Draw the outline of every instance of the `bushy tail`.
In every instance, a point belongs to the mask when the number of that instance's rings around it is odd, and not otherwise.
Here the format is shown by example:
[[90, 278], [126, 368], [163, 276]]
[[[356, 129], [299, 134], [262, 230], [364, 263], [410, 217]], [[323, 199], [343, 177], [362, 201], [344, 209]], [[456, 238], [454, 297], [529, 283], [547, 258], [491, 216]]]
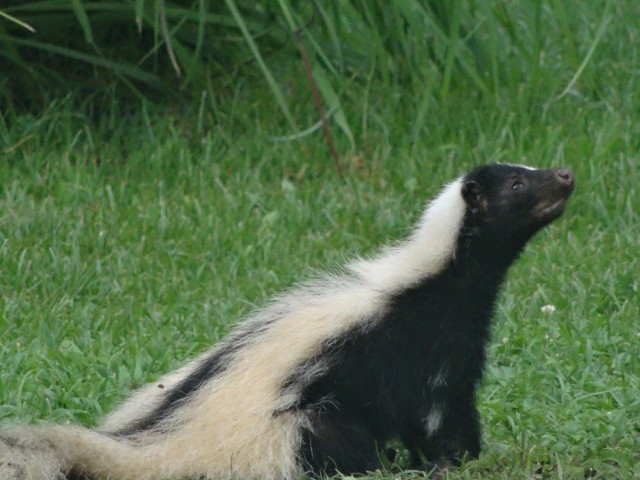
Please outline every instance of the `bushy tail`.
[[63, 480], [69, 475], [100, 477], [111, 477], [121, 479], [130, 478], [127, 472], [136, 471], [135, 467], [141, 460], [142, 446], [135, 445], [126, 440], [85, 428], [70, 426], [49, 426], [45, 427], [24, 427], [0, 432], [0, 480]]

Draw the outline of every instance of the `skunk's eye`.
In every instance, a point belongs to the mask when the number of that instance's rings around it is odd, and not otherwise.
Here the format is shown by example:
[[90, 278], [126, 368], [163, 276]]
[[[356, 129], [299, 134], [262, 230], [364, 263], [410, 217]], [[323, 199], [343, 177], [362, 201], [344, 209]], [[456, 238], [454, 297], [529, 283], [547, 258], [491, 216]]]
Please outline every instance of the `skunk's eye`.
[[525, 185], [520, 181], [515, 181], [512, 185], [512, 189], [514, 190], [518, 190], [522, 188]]

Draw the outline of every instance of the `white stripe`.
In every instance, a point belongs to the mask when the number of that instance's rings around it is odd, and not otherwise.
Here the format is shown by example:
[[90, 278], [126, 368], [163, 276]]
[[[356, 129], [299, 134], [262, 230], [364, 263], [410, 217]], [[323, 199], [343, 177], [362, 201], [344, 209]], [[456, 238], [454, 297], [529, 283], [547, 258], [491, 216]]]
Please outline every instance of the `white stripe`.
[[439, 273], [454, 254], [459, 231], [464, 218], [466, 206], [461, 194], [462, 179], [458, 179], [446, 187], [434, 201], [429, 204], [416, 229], [408, 240], [396, 247], [386, 249], [379, 257], [369, 260], [359, 260], [348, 267], [373, 288], [379, 291], [388, 292], [408, 287], [429, 276]]

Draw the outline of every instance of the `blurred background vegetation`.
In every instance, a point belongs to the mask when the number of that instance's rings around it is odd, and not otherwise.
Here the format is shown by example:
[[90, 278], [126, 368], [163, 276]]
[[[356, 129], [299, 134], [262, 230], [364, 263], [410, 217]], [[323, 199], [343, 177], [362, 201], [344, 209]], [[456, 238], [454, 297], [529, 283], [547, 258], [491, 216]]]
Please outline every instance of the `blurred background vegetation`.
[[145, 0], [97, 1], [75, 0], [5, 0], [0, 8], [0, 58], [3, 74], [0, 78], [0, 103], [4, 112], [40, 111], [53, 99], [73, 92], [77, 100], [99, 110], [117, 100], [121, 105], [197, 103], [207, 96], [207, 105], [229, 104], [244, 84], [269, 93], [260, 100], [274, 103], [292, 135], [300, 131], [295, 105], [310, 98], [312, 86], [308, 82], [300, 54], [308, 56], [314, 81], [337, 125], [353, 143], [352, 127], [341, 111], [341, 102], [353, 95], [361, 97], [371, 93], [371, 85], [397, 88], [417, 109], [418, 116], [425, 117], [435, 104], [481, 98], [494, 102], [519, 93], [526, 84], [525, 102], [534, 103], [569, 93], [595, 98], [606, 88], [607, 76], [583, 74], [614, 16], [638, 14], [633, 3], [592, 0], [588, 2], [483, 0], [397, 0], [392, 2], [373, 0], [267, 0]]

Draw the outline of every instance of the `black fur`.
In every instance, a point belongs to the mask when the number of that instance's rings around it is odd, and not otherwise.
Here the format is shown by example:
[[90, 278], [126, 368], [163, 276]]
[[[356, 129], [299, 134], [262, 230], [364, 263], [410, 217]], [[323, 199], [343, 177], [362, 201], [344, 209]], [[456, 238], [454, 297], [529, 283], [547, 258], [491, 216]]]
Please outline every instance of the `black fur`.
[[[388, 440], [396, 438], [403, 442], [411, 454], [412, 467], [424, 466], [428, 462], [455, 463], [466, 457], [477, 458], [480, 452], [480, 425], [475, 396], [485, 366], [485, 353], [496, 297], [508, 269], [534, 234], [561, 214], [574, 186], [573, 174], [568, 170], [532, 170], [506, 165], [490, 165], [476, 169], [464, 178], [462, 193], [467, 209], [454, 256], [442, 272], [394, 295], [389, 301], [390, 307], [371, 329], [355, 331], [338, 342], [329, 343], [317, 358], [328, 363], [325, 372], [309, 384], [303, 386], [300, 401], [295, 407], [310, 414], [310, 427], [304, 431], [300, 457], [307, 470], [315, 474], [340, 472], [344, 474], [364, 473], [380, 467], [383, 448]], [[434, 410], [442, 412], [442, 422], [435, 432], [428, 432], [425, 421]], [[295, 379], [291, 379], [283, 388], [290, 388]]]

